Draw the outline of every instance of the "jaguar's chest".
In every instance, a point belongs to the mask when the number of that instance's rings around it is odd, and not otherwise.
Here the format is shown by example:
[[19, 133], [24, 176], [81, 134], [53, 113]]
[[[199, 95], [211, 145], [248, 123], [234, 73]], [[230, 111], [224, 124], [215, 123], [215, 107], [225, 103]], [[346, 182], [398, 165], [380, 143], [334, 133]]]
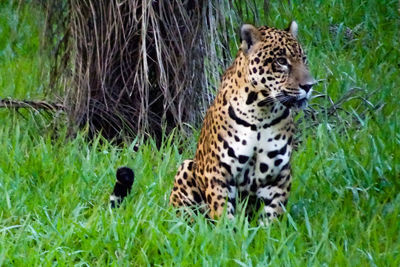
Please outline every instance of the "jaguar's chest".
[[255, 129], [246, 125], [234, 123], [234, 131], [223, 139], [223, 147], [221, 155], [221, 160], [225, 165], [229, 165], [232, 177], [239, 191], [248, 191], [250, 194], [255, 193], [258, 188], [262, 187], [274, 182], [279, 176], [283, 169], [288, 168], [292, 150], [292, 131], [293, 125], [291, 117], [289, 115], [279, 120], [267, 120], [257, 125]]
[[272, 130], [268, 131], [263, 131], [259, 133], [260, 137], [259, 141], [254, 143], [253, 153], [248, 162], [239, 169], [235, 177], [236, 183], [240, 192], [247, 191], [250, 195], [255, 193], [257, 189], [272, 184], [277, 180], [284, 169], [288, 168], [292, 151], [291, 140], [292, 138], [290, 133], [286, 132], [277, 132]]

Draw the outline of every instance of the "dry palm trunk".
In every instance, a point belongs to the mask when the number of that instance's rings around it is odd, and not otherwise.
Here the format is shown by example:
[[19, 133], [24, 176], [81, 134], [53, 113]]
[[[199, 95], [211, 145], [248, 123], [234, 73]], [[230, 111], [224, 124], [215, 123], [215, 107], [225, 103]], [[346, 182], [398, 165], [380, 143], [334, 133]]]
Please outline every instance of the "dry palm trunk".
[[91, 134], [101, 131], [106, 138], [119, 138], [127, 133], [151, 134], [159, 141], [164, 127], [167, 132], [176, 126], [183, 127], [184, 122], [195, 122], [200, 117], [205, 100], [202, 88], [206, 86], [205, 82], [203, 61], [202, 18], [203, 7], [201, 1], [147, 1], [137, 0], [123, 1], [91, 0], [71, 0], [71, 31], [75, 54], [74, 71], [74, 84], [68, 95], [71, 119], [81, 125], [88, 123]]

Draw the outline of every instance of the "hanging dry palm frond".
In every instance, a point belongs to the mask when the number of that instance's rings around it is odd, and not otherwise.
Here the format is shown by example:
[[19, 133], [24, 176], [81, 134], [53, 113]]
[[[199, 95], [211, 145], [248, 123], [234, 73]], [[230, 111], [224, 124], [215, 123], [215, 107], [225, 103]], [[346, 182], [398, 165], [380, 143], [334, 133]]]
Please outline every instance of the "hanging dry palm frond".
[[101, 131], [106, 138], [118, 138], [123, 131], [130, 131], [131, 133], [150, 134], [160, 140], [163, 126], [169, 131], [176, 126], [182, 127], [185, 121], [195, 122], [205, 101], [202, 89], [207, 86], [204, 82], [203, 57], [204, 53], [201, 38], [202, 27], [201, 20], [202, 6], [196, 1], [143, 1], [139, 0], [123, 1], [91, 0], [82, 1], [71, 0], [71, 31], [75, 54], [74, 85], [68, 93], [72, 119], [82, 125], [88, 123], [91, 134]]

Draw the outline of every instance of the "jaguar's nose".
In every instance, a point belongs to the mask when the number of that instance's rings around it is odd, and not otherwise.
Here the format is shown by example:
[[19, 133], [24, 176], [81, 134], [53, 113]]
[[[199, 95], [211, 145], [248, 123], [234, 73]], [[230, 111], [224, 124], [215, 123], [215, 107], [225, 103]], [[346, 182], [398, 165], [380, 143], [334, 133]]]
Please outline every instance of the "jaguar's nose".
[[299, 85], [301, 89], [305, 90], [305, 91], [307, 94], [315, 83], [308, 83], [310, 84]]

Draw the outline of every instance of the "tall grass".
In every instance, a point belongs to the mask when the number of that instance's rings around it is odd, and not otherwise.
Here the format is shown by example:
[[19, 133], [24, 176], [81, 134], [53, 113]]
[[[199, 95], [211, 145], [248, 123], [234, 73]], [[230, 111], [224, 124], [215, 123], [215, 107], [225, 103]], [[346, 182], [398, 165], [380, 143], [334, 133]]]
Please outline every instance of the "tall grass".
[[[399, 179], [400, 167], [399, 87], [400, 79], [398, 63], [399, 53], [397, 1], [363, 1], [309, 1], [271, 2], [268, 17], [258, 19], [282, 28], [294, 17], [299, 23], [301, 41], [308, 52], [310, 67], [316, 78], [322, 80], [316, 89], [336, 102], [348, 91], [356, 87], [363, 90], [355, 97], [340, 106], [347, 112], [339, 111], [330, 117], [323, 113], [318, 114], [316, 124], [302, 114], [298, 115], [300, 146], [293, 156], [294, 185], [286, 213], [280, 221], [266, 228], [260, 227], [253, 221], [248, 222], [240, 208], [234, 221], [221, 220], [213, 225], [200, 215], [189, 223], [168, 206], [168, 198], [177, 166], [184, 159], [194, 155], [196, 138], [185, 140], [173, 134], [165, 136], [160, 148], [150, 139], [145, 142], [138, 140], [120, 147], [115, 147], [99, 137], [88, 143], [85, 139], [85, 131], [79, 132], [75, 139], [65, 138], [67, 129], [63, 128], [56, 135], [37, 126], [38, 116], [21, 110], [22, 115], [11, 111], [0, 111], [0, 265], [86, 265], [139, 266], [152, 265], [175, 266], [266, 266], [400, 266], [400, 260], [400, 183]], [[17, 91], [11, 90], [19, 75], [28, 79], [20, 94], [26, 97], [42, 94], [36, 88], [42, 81], [34, 68], [23, 69], [11, 67], [19, 61], [31, 61], [30, 66], [39, 62], [32, 49], [24, 50], [28, 55], [18, 54], [11, 60], [0, 62], [1, 77], [9, 77], [0, 90], [0, 95], [19, 96]], [[126, 164], [136, 170], [136, 178], [131, 194], [119, 209], [111, 210], [108, 205], [108, 194], [112, 191], [116, 167]], [[0, 13], [18, 17], [18, 26], [27, 25], [39, 34], [38, 17], [25, 20], [19, 15], [25, 11], [2, 4]], [[357, 29], [352, 40], [345, 39], [345, 28]], [[313, 102], [327, 108], [332, 105], [327, 97]], [[25, 45], [37, 43], [25, 36], [21, 42]], [[0, 54], [10, 58], [10, 50], [1, 49]], [[137, 152], [132, 152], [136, 142], [142, 144]], [[0, 20], [2, 29], [10, 20]], [[367, 96], [370, 106], [360, 96]], [[332, 25], [337, 25], [336, 32], [332, 32]]]

